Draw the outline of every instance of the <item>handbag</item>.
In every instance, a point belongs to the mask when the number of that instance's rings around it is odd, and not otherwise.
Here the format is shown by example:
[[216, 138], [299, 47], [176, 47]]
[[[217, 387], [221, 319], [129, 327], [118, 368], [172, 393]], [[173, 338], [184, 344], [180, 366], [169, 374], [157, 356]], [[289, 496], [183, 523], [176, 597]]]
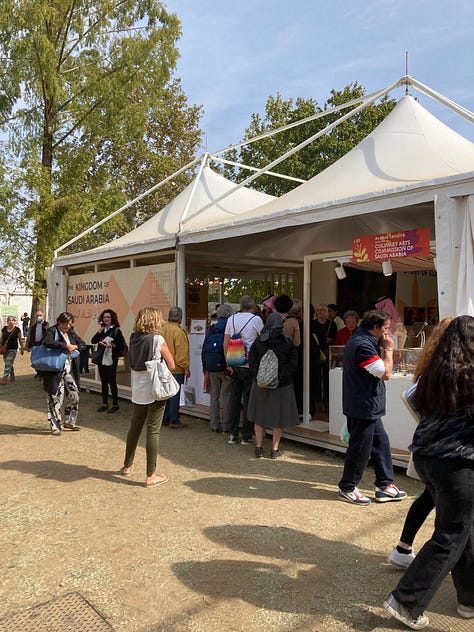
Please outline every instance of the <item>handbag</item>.
[[104, 347], [103, 346], [99, 346], [96, 350], [92, 352], [91, 357], [91, 362], [97, 365], [101, 364], [101, 362], [103, 355], [104, 351]]
[[180, 385], [175, 379], [161, 355], [157, 359], [158, 347], [158, 340], [155, 335], [153, 346], [153, 359], [145, 362], [146, 369], [151, 379], [152, 395], [157, 401], [169, 399], [178, 393], [180, 389]]
[[36, 370], [42, 372], [61, 372], [64, 368], [66, 360], [70, 354], [60, 349], [50, 348], [43, 345], [32, 347], [31, 354], [31, 366]]
[[8, 342], [10, 338], [13, 333], [13, 330], [9, 335], [4, 344], [0, 346], [0, 355], [4, 355], [7, 353], [8, 347]]

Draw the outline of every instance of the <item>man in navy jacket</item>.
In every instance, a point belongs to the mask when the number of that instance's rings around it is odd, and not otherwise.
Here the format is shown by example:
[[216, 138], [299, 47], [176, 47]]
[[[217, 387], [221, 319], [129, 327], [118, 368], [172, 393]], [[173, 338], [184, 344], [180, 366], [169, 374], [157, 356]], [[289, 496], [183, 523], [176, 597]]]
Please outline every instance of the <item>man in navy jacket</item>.
[[339, 484], [338, 499], [365, 507], [372, 501], [356, 489], [371, 457], [375, 473], [375, 502], [399, 501], [408, 495], [393, 484], [393, 466], [388, 436], [383, 426], [381, 418], [385, 413], [386, 398], [384, 381], [390, 378], [393, 368], [393, 341], [389, 333], [390, 316], [383, 311], [373, 310], [365, 313], [360, 326], [349, 340], [344, 352], [343, 387], [343, 411], [346, 417], [350, 439], [345, 457], [344, 472]]

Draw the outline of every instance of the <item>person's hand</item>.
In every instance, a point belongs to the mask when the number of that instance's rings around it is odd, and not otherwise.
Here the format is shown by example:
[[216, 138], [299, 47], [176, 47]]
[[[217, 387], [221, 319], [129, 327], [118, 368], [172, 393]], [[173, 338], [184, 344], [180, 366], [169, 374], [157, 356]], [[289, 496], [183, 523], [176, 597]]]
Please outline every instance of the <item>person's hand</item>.
[[382, 336], [380, 343], [380, 346], [386, 350], [393, 350], [394, 348], [394, 342], [390, 334], [386, 333]]
[[67, 350], [69, 354], [71, 354], [78, 349], [77, 345], [67, 344]]
[[186, 368], [184, 372], [185, 378], [187, 379], [189, 378], [191, 374], [189, 368]]

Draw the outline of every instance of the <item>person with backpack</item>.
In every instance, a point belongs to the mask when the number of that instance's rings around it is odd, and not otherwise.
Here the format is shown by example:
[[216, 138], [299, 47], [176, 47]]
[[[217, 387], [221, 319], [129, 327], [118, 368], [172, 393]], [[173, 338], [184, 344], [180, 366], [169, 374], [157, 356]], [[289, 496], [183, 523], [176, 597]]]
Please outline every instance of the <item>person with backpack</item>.
[[269, 457], [275, 459], [281, 456], [279, 445], [284, 428], [298, 425], [300, 422], [293, 385], [293, 377], [298, 365], [298, 356], [297, 349], [292, 341], [283, 332], [283, 320], [279, 313], [272, 313], [267, 318], [265, 325], [251, 347], [249, 354], [249, 367], [253, 380], [248, 407], [248, 417], [254, 424], [256, 442], [255, 453], [256, 458], [263, 457], [263, 441], [265, 436], [266, 428], [272, 428], [272, 447]]
[[230, 431], [229, 407], [231, 380], [227, 373], [226, 361], [223, 346], [225, 330], [228, 318], [232, 313], [232, 308], [226, 303], [218, 307], [216, 311], [217, 322], [211, 325], [207, 331], [202, 347], [201, 355], [203, 371], [208, 377], [210, 400], [210, 428], [212, 432], [226, 432]]
[[233, 445], [239, 444], [239, 431], [241, 412], [243, 406], [242, 435], [241, 443], [245, 445], [251, 443], [253, 431], [253, 424], [247, 419], [247, 410], [248, 400], [252, 383], [252, 375], [250, 374], [247, 356], [249, 350], [263, 326], [263, 322], [260, 316], [254, 314], [255, 302], [252, 296], [245, 295], [240, 298], [239, 304], [241, 311], [231, 317], [227, 321], [224, 339], [224, 351], [228, 368], [231, 375], [231, 393], [229, 406], [230, 432], [228, 444]]

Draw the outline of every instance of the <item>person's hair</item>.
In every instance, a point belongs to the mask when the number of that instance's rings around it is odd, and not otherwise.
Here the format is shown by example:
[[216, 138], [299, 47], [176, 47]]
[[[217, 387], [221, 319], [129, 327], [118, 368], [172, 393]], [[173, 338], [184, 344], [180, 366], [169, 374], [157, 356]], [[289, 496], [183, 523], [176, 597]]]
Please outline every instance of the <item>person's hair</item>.
[[412, 381], [417, 382], [423, 372], [430, 362], [435, 349], [439, 343], [440, 338], [447, 328], [449, 324], [453, 319], [453, 317], [446, 317], [439, 322], [433, 330], [431, 334], [427, 339], [422, 351], [421, 355], [417, 362]]
[[344, 323], [345, 322], [346, 318], [352, 316], [354, 316], [359, 322], [359, 317], [358, 313], [354, 310], [348, 310], [344, 313], [343, 318]]
[[223, 317], [227, 318], [232, 315], [232, 307], [228, 304], [223, 304], [218, 307], [216, 312], [217, 318], [223, 318]]
[[430, 361], [425, 368], [419, 379], [415, 395], [415, 406], [422, 416], [450, 416], [458, 413], [472, 417], [474, 413], [474, 317], [466, 315], [454, 318], [448, 325], [434, 350]]
[[329, 304], [327, 305], [328, 309], [330, 309], [337, 312], [339, 308], [338, 307], [336, 304]]
[[68, 312], [63, 312], [61, 313], [60, 313], [56, 320], [57, 324], [62, 323], [69, 323], [72, 325], [74, 322], [74, 316], [72, 313]]
[[281, 314], [285, 314], [289, 312], [293, 305], [293, 301], [289, 296], [285, 294], [281, 294], [275, 298], [274, 303], [274, 307], [277, 312]]
[[174, 306], [170, 308], [168, 316], [168, 321], [173, 322], [181, 322], [183, 313], [182, 308], [181, 308], [177, 306]]
[[244, 311], [248, 311], [255, 305], [255, 301], [254, 298], [248, 295], [244, 295], [240, 298], [239, 302], [240, 308]]
[[390, 319], [390, 315], [383, 311], [379, 310], [370, 310], [364, 313], [363, 318], [360, 324], [362, 327], [369, 331], [377, 326], [381, 327]]
[[164, 323], [162, 313], [161, 311], [153, 307], [146, 307], [139, 310], [135, 320], [133, 331], [141, 333], [161, 333]]
[[104, 314], [109, 313], [111, 317], [111, 322], [113, 326], [119, 327], [120, 325], [119, 320], [118, 322], [118, 317], [117, 313], [113, 310], [109, 309], [104, 309], [101, 313], [98, 318], [99, 322], [103, 322], [103, 320]]
[[301, 318], [303, 305], [301, 300], [297, 298], [293, 298], [293, 304], [291, 308], [288, 313], [289, 316], [297, 318]]
[[310, 319], [313, 320], [315, 315], [315, 308], [313, 304], [310, 304], [309, 309]]

